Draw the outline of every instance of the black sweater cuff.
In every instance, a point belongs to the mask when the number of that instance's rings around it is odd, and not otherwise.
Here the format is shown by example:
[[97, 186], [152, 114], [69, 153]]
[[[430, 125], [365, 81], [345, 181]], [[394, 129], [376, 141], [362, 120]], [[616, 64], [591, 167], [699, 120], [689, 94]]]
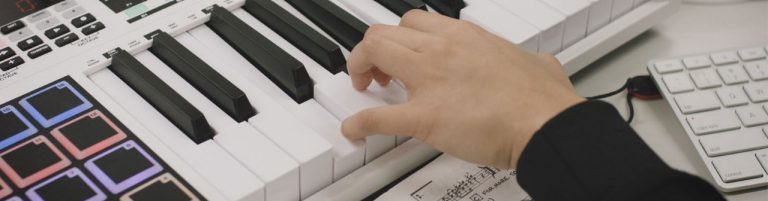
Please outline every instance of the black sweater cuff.
[[536, 132], [524, 150], [518, 162], [518, 182], [535, 200], [634, 200], [634, 198], [644, 197], [665, 185], [674, 184], [682, 179], [684, 186], [693, 182], [693, 186], [709, 192], [704, 194], [719, 197], [718, 193], [705, 182], [695, 177], [671, 169], [652, 151], [623, 119], [612, 105], [598, 101], [586, 101], [567, 109], [546, 123], [540, 130]]

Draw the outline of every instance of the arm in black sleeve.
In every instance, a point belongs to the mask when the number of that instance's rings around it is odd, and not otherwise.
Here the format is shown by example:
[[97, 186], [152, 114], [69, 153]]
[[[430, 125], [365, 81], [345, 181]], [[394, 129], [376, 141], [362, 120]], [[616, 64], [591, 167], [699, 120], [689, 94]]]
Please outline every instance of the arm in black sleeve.
[[597, 101], [588, 101], [576, 105], [559, 114], [544, 125], [532, 138], [524, 150], [518, 162], [518, 183], [536, 200], [620, 200], [624, 201], [637, 200], [692, 200], [703, 201], [724, 199], [711, 185], [699, 178], [670, 168], [652, 151], [623, 119], [611, 104]]

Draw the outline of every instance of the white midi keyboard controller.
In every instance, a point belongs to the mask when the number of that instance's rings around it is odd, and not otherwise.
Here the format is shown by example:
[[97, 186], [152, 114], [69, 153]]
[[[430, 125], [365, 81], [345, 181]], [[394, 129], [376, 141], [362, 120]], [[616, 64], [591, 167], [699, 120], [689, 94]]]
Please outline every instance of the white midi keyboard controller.
[[0, 200], [214, 200], [360, 200], [436, 156], [439, 152], [417, 141], [402, 137], [375, 135], [360, 141], [349, 141], [340, 134], [340, 121], [365, 108], [402, 103], [408, 98], [401, 85], [375, 86], [364, 92], [354, 91], [344, 70], [349, 51], [360, 41], [368, 26], [374, 24], [397, 24], [401, 15], [411, 9], [422, 9], [473, 22], [531, 51], [556, 54], [570, 75], [677, 11], [680, 0], [300, 0], [0, 0], [0, 124]]

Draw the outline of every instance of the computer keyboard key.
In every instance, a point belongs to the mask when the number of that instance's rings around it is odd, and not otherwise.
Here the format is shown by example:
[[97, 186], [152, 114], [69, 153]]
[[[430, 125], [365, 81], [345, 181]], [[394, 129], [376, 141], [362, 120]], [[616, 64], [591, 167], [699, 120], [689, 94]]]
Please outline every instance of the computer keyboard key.
[[768, 172], [768, 151], [761, 151], [756, 154], [756, 156], [762, 165], [764, 169]]
[[692, 57], [684, 58], [683, 61], [684, 64], [687, 69], [696, 69], [710, 67], [712, 64], [710, 59], [706, 56], [694, 56]]
[[0, 49], [0, 61], [3, 61], [11, 57], [16, 55], [16, 54], [11, 47], [7, 47]]
[[768, 116], [762, 106], [758, 105], [753, 105], [751, 106], [736, 108], [736, 112], [739, 118], [742, 122], [744, 126], [749, 127], [760, 125], [768, 123]]
[[702, 70], [690, 71], [690, 75], [694, 82], [696, 86], [700, 89], [705, 89], [709, 88], [718, 87], [722, 85], [722, 81], [720, 79], [718, 75], [714, 70], [715, 69], [706, 69]]
[[368, 27], [366, 24], [332, 2], [328, 0], [285, 0], [332, 37], [339, 43], [348, 50], [352, 50], [362, 39], [364, 34]]
[[41, 38], [37, 36], [33, 36], [26, 39], [19, 42], [18, 42], [17, 46], [23, 51], [26, 51], [41, 44], [43, 44], [43, 42]]
[[700, 138], [700, 142], [703, 148], [709, 157], [714, 157], [744, 152], [768, 147], [768, 137], [765, 136], [762, 129], [747, 129], [749, 130], [734, 131], [722, 133], [703, 136]]
[[11, 59], [1, 62], [0, 63], [0, 70], [4, 72], [7, 71], [8, 71], [20, 65], [25, 63], [25, 62], [22, 58], [17, 56]]
[[748, 62], [744, 64], [744, 66], [751, 78], [755, 81], [759, 81], [763, 80], [768, 79], [768, 61], [757, 61], [753, 62]]
[[201, 112], [194, 107], [155, 75], [150, 72], [147, 68], [127, 52], [120, 50], [113, 57], [112, 65], [109, 68], [120, 78], [149, 102], [169, 120], [181, 130], [193, 141], [199, 144], [204, 142], [213, 138], [214, 132]]
[[730, 107], [744, 105], [749, 103], [749, 100], [745, 93], [743, 89], [739, 87], [730, 87], [726, 88], [721, 88], [716, 91], [716, 93], [718, 96], [720, 100], [726, 107]]
[[731, 110], [719, 110], [696, 114], [689, 115], [686, 119], [692, 131], [697, 135], [701, 135], [731, 130], [741, 128], [741, 124], [736, 116], [735, 112]]
[[748, 61], [760, 59], [765, 59], [766, 57], [766, 53], [763, 48], [749, 48], [751, 49], [747, 49], [739, 50], [738, 53], [741, 59], [745, 61]]
[[210, 66], [165, 32], [161, 32], [153, 38], [153, 45], [149, 50], [214, 103], [236, 121], [241, 122], [246, 121], [257, 113], [256, 112], [245, 95], [245, 93], [235, 86], [220, 74], [214, 70]]
[[[218, 6], [214, 6], [211, 16], [211, 20], [206, 24], [213, 30], [223, 39], [273, 82], [298, 103], [303, 103], [313, 97], [313, 83], [302, 63], [280, 48], [268, 39], [226, 9]], [[304, 2], [311, 4], [311, 2]]]
[[723, 66], [717, 68], [717, 72], [718, 72], [720, 76], [727, 85], [739, 84], [744, 83], [749, 81], [749, 76], [742, 66], [741, 64], [735, 64], [733, 65]]
[[719, 65], [723, 65], [727, 64], [738, 63], [739, 61], [739, 57], [736, 52], [728, 51], [729, 52], [725, 52], [715, 53], [711, 54], [711, 58], [714, 64]]
[[671, 74], [663, 76], [662, 78], [664, 82], [667, 86], [667, 88], [670, 92], [674, 94], [677, 93], [693, 91], [695, 87], [688, 74], [684, 73], [679, 73], [675, 74]]
[[665, 61], [660, 61], [655, 63], [654, 65], [657, 71], [661, 74], [682, 71], [683, 69], [683, 64], [679, 61], [681, 60], [667, 60]]
[[329, 71], [334, 74], [340, 72], [346, 68], [346, 59], [342, 53], [341, 48], [332, 41], [316, 31], [296, 17], [281, 7], [271, 0], [249, 0], [243, 8], [252, 15], [276, 32]]
[[764, 177], [764, 172], [761, 167], [754, 155], [748, 154], [742, 154], [740, 155], [724, 156], [713, 160], [712, 162], [719, 175], [723, 182], [730, 183], [752, 179]]
[[768, 101], [768, 83], [762, 82], [758, 82], [754, 83], [745, 84], [744, 89], [752, 102], [755, 103], [763, 102]]
[[710, 91], [700, 91], [698, 92], [690, 93], [679, 95], [674, 98], [678, 105], [681, 111], [685, 114], [689, 114], [712, 110], [719, 109], [721, 104], [715, 94]]
[[399, 16], [403, 15], [407, 12], [413, 9], [417, 9], [426, 10], [427, 9], [425, 3], [420, 0], [374, 0], [391, 11]]

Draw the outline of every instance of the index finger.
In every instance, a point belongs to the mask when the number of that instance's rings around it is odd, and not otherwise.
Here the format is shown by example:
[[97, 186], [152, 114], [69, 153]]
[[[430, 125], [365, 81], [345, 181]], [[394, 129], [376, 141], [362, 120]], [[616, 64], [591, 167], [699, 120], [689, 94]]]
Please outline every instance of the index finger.
[[384, 73], [402, 81], [407, 85], [409, 78], [409, 66], [413, 66], [419, 58], [420, 54], [402, 45], [384, 37], [376, 35], [371, 36], [367, 35], [352, 51], [347, 63], [348, 71], [353, 83], [354, 87], [359, 90], [364, 90], [369, 86], [373, 78], [373, 69], [377, 69]]

